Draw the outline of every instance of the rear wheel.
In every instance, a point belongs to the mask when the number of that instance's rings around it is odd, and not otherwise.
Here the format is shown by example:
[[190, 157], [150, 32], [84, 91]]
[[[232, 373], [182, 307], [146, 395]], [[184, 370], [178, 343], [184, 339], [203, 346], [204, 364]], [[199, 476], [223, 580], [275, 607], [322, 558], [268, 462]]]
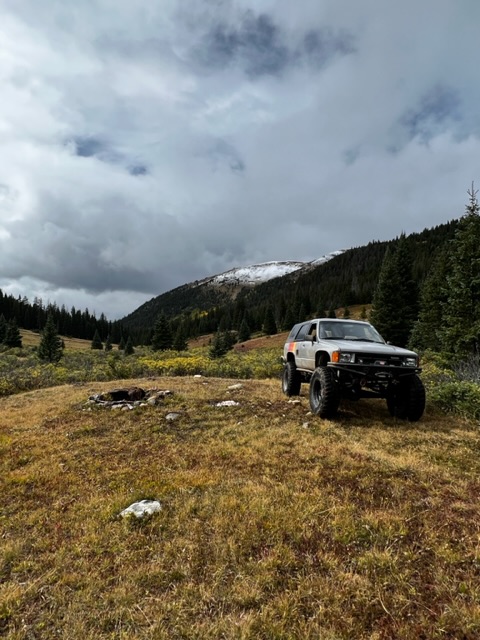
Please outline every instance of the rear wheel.
[[311, 379], [310, 384], [309, 396], [311, 409], [314, 414], [326, 419], [333, 418], [337, 413], [340, 401], [340, 397], [334, 375], [333, 371], [325, 367], [317, 367], [314, 372]]
[[413, 422], [419, 421], [424, 412], [426, 401], [425, 389], [422, 381], [416, 374], [409, 377], [401, 383], [393, 395], [387, 398], [387, 407], [391, 415], [401, 419]]
[[295, 363], [290, 361], [285, 364], [282, 377], [282, 390], [285, 395], [290, 396], [294, 396], [299, 395], [301, 386], [301, 378], [300, 374], [297, 370]]

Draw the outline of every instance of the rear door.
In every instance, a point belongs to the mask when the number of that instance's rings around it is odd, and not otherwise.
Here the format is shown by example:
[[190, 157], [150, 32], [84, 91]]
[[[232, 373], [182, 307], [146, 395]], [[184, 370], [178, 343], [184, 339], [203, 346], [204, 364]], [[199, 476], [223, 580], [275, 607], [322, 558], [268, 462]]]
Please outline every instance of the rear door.
[[315, 351], [315, 347], [317, 323], [309, 322], [303, 324], [296, 338], [297, 348], [297, 366], [300, 368], [312, 371], [314, 369]]

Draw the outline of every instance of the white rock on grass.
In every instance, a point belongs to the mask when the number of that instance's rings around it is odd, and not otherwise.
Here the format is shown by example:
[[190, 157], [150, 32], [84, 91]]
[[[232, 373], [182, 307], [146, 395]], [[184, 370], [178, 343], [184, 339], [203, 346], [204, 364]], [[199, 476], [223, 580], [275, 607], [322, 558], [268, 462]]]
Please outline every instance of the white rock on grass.
[[174, 421], [178, 420], [181, 416], [181, 413], [175, 412], [169, 412], [165, 417], [166, 420], [169, 421]]
[[216, 403], [215, 407], [216, 406], [219, 407], [236, 406], [240, 405], [240, 403], [233, 400], [227, 400], [220, 402]]
[[132, 504], [121, 512], [120, 515], [122, 517], [128, 517], [133, 516], [139, 519], [151, 516], [155, 513], [161, 511], [161, 505], [159, 501], [153, 500], [149, 500], [145, 499], [138, 502]]

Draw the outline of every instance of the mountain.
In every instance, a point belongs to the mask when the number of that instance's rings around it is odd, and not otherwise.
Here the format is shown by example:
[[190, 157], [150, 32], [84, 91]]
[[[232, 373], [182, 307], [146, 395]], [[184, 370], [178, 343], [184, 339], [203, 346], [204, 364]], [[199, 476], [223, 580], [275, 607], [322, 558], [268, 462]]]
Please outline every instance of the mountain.
[[234, 286], [253, 286], [302, 270], [307, 270], [325, 263], [337, 256], [341, 254], [346, 250], [342, 249], [330, 253], [322, 257], [309, 262], [295, 261], [272, 261], [243, 267], [235, 268], [214, 276], [198, 281], [198, 285], [205, 284], [215, 286], [221, 285]]
[[225, 272], [183, 285], [149, 300], [120, 321], [122, 325], [131, 329], [141, 328], [147, 325], [152, 325], [159, 313], [163, 312], [168, 316], [174, 316], [181, 313], [204, 312], [220, 305], [224, 305], [235, 300], [241, 292], [263, 284], [277, 278], [282, 278], [294, 273], [306, 272], [342, 254], [346, 250], [338, 250], [309, 262], [293, 261], [273, 261], [242, 267], [234, 268]]
[[[388, 248], [394, 249], [399, 238], [387, 241], [373, 241], [364, 246], [343, 250], [337, 250], [312, 262], [271, 262], [234, 269], [181, 286], [153, 298], [119, 321], [115, 328], [131, 335], [136, 344], [148, 343], [154, 322], [161, 312], [174, 321], [174, 329], [181, 321], [185, 335], [191, 337], [221, 330], [238, 330], [244, 320], [252, 332], [261, 330], [267, 313], [273, 312], [278, 329], [289, 329], [293, 323], [342, 306], [371, 304], [383, 259]], [[436, 254], [454, 235], [458, 220], [451, 221], [406, 237], [411, 255], [413, 276], [420, 288]]]

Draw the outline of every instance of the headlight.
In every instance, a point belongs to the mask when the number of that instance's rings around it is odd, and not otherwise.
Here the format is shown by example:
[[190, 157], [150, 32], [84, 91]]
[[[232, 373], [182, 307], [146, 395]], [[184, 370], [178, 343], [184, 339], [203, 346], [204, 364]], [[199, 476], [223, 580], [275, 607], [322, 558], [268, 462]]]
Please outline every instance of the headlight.
[[404, 359], [404, 366], [412, 367], [416, 367], [417, 365], [417, 358], [413, 357], [408, 357]]
[[341, 363], [353, 363], [355, 360], [355, 354], [342, 352], [338, 351], [336, 351], [332, 353], [332, 362]]

